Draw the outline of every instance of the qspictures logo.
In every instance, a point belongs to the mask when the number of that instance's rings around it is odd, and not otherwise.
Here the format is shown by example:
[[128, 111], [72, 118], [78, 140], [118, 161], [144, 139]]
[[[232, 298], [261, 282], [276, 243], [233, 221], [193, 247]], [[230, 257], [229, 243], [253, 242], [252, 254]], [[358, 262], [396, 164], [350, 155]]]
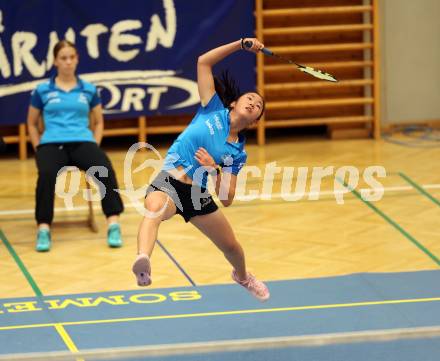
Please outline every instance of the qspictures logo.
[[[278, 166], [276, 162], [266, 163], [264, 168], [252, 165], [243, 167], [238, 176], [234, 199], [244, 202], [248, 202], [259, 199], [268, 201], [274, 198], [280, 198], [287, 202], [306, 200], [312, 201], [320, 199], [323, 194], [320, 187], [324, 181], [334, 187], [330, 192], [337, 204], [344, 205], [344, 196], [356, 190], [362, 199], [369, 202], [379, 201], [383, 197], [385, 190], [379, 179], [386, 177], [386, 169], [381, 166], [370, 166], [360, 171], [356, 166], [298, 167]], [[155, 217], [163, 212], [165, 208], [157, 212], [151, 212], [145, 209], [144, 202], [146, 191], [150, 183], [160, 172], [163, 167], [164, 160], [156, 149], [148, 143], [139, 142], [132, 145], [127, 152], [124, 160], [123, 179], [124, 189], [117, 190], [142, 216]], [[59, 186], [57, 181], [56, 195], [64, 200], [66, 207], [73, 207], [73, 197], [80, 192], [80, 173], [73, 174], [68, 185], [66, 181], [64, 169], [59, 170], [60, 179]], [[96, 176], [104, 177], [108, 176], [108, 170], [104, 167], [91, 167], [87, 172], [87, 176], [93, 179], [95, 189], [91, 197], [86, 190], [82, 190], [83, 199], [99, 202], [108, 191]], [[191, 194], [194, 206], [202, 206], [207, 193], [200, 191], [200, 187], [194, 184]], [[132, 176], [137, 173], [150, 171], [154, 170], [148, 183], [136, 186]], [[219, 200], [228, 198], [228, 183], [224, 184], [223, 191], [218, 196]], [[222, 181], [228, 182], [228, 168], [231, 164], [224, 164]], [[213, 193], [214, 185], [216, 181], [215, 177], [209, 177], [208, 191]], [[210, 169], [201, 166], [194, 170], [194, 174], [208, 173]], [[134, 168], [134, 161], [136, 154], [143, 159], [142, 163]], [[181, 170], [173, 169], [178, 174], [186, 174], [193, 166]], [[280, 184], [281, 193], [274, 193], [275, 182]], [[178, 194], [169, 183], [167, 186], [171, 193]], [[179, 160], [178, 154], [173, 154], [173, 163]], [[261, 185], [259, 189], [248, 189], [257, 184]], [[173, 199], [177, 207], [181, 207], [179, 200]], [[358, 188], [362, 182], [365, 188]], [[143, 148], [147, 151], [140, 152]]]

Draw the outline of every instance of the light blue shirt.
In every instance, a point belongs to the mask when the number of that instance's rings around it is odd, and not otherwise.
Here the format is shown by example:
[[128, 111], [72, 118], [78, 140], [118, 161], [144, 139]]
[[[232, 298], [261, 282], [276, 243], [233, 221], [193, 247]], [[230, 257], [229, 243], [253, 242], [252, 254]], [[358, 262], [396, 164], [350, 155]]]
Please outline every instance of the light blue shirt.
[[239, 136], [239, 141], [236, 143], [231, 143], [227, 141], [230, 129], [229, 109], [225, 108], [219, 96], [216, 93], [205, 107], [201, 106], [189, 125], [178, 137], [169, 149], [164, 163], [163, 170], [169, 170], [181, 166], [187, 169], [186, 174], [197, 184], [206, 188], [207, 178], [207, 173], [194, 157], [199, 147], [205, 148], [209, 154], [213, 157], [214, 161], [222, 167], [223, 172], [230, 172], [236, 176], [246, 162], [247, 155], [244, 149], [245, 140], [244, 136]]
[[101, 101], [94, 85], [79, 78], [76, 87], [67, 92], [57, 87], [53, 77], [49, 81], [38, 85], [31, 95], [31, 105], [36, 108], [41, 110], [43, 115], [45, 129], [40, 140], [40, 144], [51, 143], [84, 142], [96, 142], [89, 127], [89, 111], [102, 102]]

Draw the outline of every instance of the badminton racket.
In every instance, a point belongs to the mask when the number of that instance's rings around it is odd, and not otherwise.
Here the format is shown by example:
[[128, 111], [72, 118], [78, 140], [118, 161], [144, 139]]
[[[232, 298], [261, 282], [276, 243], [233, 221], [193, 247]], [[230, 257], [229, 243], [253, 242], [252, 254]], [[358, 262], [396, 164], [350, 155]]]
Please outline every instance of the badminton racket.
[[[337, 82], [338, 81], [335, 77], [330, 74], [314, 68], [296, 63], [292, 60], [276, 54], [267, 48], [262, 48], [260, 51], [265, 55], [277, 58], [280, 60], [297, 66], [298, 70], [302, 72], [306, 73], [320, 79], [333, 82]], [[248, 49], [252, 47], [253, 43], [248, 40], [244, 42], [244, 47]]]

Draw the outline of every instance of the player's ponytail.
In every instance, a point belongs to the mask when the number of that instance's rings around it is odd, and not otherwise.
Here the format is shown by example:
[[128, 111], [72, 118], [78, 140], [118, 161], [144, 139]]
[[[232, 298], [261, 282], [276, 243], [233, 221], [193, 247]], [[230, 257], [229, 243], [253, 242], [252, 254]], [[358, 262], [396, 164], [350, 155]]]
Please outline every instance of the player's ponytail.
[[231, 103], [239, 98], [241, 94], [240, 90], [236, 82], [230, 75], [229, 70], [224, 70], [219, 77], [216, 76], [214, 77], [215, 89], [216, 92], [220, 98], [223, 104], [227, 108], [229, 108]]

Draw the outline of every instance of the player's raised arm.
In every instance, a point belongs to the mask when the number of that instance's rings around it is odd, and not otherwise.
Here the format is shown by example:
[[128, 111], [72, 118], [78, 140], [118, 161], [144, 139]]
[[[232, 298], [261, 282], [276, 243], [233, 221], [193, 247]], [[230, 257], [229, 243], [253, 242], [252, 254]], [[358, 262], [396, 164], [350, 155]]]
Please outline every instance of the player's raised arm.
[[197, 78], [199, 94], [202, 106], [205, 106], [215, 93], [214, 80], [212, 71], [212, 67], [226, 57], [231, 54], [242, 49], [244, 41], [252, 41], [252, 47], [244, 49], [256, 53], [265, 46], [255, 38], [247, 38], [245, 39], [241, 39], [215, 48], [199, 56], [197, 64]]

